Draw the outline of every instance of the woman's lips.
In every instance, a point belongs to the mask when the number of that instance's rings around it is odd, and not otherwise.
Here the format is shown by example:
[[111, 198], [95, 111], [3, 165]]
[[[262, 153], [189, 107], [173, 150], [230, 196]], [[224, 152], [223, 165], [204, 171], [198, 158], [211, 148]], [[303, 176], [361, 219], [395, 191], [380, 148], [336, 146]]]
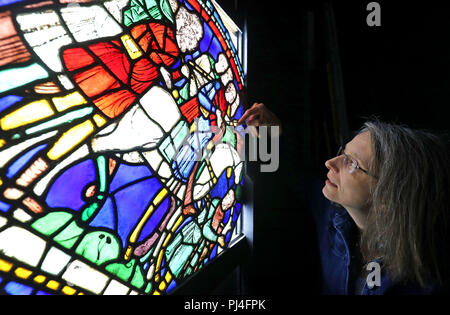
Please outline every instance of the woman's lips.
[[327, 184], [333, 187], [337, 188], [337, 185], [333, 183], [327, 178], [326, 183]]

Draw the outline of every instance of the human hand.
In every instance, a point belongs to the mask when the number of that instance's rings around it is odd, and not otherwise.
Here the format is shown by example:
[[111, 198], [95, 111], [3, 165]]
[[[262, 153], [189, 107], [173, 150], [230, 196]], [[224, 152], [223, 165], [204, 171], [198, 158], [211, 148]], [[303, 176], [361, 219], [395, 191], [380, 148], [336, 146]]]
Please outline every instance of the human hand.
[[254, 103], [252, 107], [245, 111], [242, 117], [238, 120], [238, 126], [245, 122], [249, 126], [259, 127], [260, 126], [279, 126], [279, 134], [281, 134], [281, 122], [277, 116], [272, 112], [262, 103]]

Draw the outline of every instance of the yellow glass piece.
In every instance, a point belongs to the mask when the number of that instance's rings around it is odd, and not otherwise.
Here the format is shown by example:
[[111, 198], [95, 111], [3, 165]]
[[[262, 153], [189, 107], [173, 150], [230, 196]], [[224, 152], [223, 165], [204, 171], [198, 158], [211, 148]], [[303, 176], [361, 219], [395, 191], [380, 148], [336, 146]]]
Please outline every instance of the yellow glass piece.
[[44, 100], [35, 101], [27, 104], [13, 112], [3, 117], [0, 121], [0, 125], [3, 130], [9, 130], [35, 122], [53, 115], [54, 113], [48, 101], [44, 99]]
[[106, 119], [100, 115], [99, 114], [95, 114], [93, 117], [94, 122], [96, 123], [98, 127], [99, 127], [103, 126], [106, 122]]
[[78, 295], [84, 295], [84, 292], [79, 292]]
[[128, 246], [126, 252], [124, 256], [124, 259], [127, 260], [130, 258], [132, 250], [133, 250], [132, 246]]
[[0, 139], [0, 148], [4, 146], [6, 143], [7, 142], [3, 139]]
[[168, 192], [166, 188], [163, 188], [158, 194], [155, 198], [153, 202], [153, 205], [158, 206], [167, 195]]
[[55, 106], [58, 111], [63, 111], [71, 107], [83, 104], [86, 104], [87, 102], [83, 96], [77, 91], [61, 97], [53, 97], [52, 99]]
[[159, 293], [156, 289], [153, 294], [154, 295], [161, 295], [160, 292]]
[[183, 216], [180, 216], [177, 220], [171, 231], [173, 232], [177, 231], [176, 230], [179, 226], [183, 220]]
[[57, 290], [59, 288], [60, 284], [59, 282], [52, 280], [50, 280], [47, 284], [46, 286], [51, 289], [53, 290]]
[[200, 106], [200, 110], [205, 118], [207, 118], [209, 116], [209, 112], [204, 109], [203, 106]]
[[164, 250], [162, 249], [161, 249], [159, 254], [158, 257], [157, 261], [156, 268], [155, 270], [159, 272], [162, 262], [164, 254]]
[[174, 90], [173, 89], [172, 94], [175, 99], [178, 99], [179, 95], [179, 92], [176, 90]]
[[169, 233], [166, 238], [163, 244], [163, 247], [166, 247], [168, 243], [172, 236], [172, 235], [173, 234]]
[[20, 267], [15, 270], [15, 273], [19, 278], [26, 279], [30, 276], [33, 272], [27, 269]]
[[[163, 199], [167, 196], [168, 192], [166, 188], [162, 188], [154, 199], [151, 205], [149, 206], [144, 215], [141, 219], [132, 233], [129, 239], [129, 243], [134, 243], [137, 239], [142, 229], [152, 214], [155, 208], [161, 203]], [[131, 247], [130, 245], [127, 249], [125, 256], [125, 259], [129, 259], [131, 252]]]
[[157, 284], [160, 280], [160, 278], [159, 274], [157, 274], [154, 276], [154, 280]]
[[3, 182], [1, 178], [0, 179], [0, 187], [3, 183]]
[[76, 293], [76, 289], [73, 288], [68, 286], [64, 286], [62, 290], [63, 293], [67, 295], [72, 295]]
[[227, 168], [227, 174], [226, 172], [227, 179], [230, 179], [232, 174], [232, 168], [230, 167]]
[[121, 38], [122, 42], [127, 50], [128, 53], [131, 59], [136, 59], [142, 56], [143, 53], [142, 52], [131, 36], [127, 34], [124, 34]]
[[7, 272], [9, 272], [13, 266], [13, 264], [4, 260], [0, 259], [0, 271]]
[[46, 277], [42, 275], [39, 275], [35, 277], [34, 280], [35, 282], [39, 283], [43, 283], [46, 279]]
[[198, 127], [198, 125], [197, 120], [194, 120], [191, 125], [190, 128], [190, 133], [193, 133], [197, 131]]
[[159, 290], [164, 291], [166, 287], [167, 286], [165, 281], [162, 281], [159, 286], [159, 288], [158, 286]]
[[165, 279], [167, 283], [170, 283], [171, 279], [172, 281], [172, 276], [170, 272], [168, 271], [165, 276]]
[[94, 131], [94, 127], [93, 123], [89, 120], [73, 127], [66, 132], [58, 139], [54, 145], [49, 151], [46, 155], [52, 160], [56, 160], [68, 152], [85, 139], [89, 135]]

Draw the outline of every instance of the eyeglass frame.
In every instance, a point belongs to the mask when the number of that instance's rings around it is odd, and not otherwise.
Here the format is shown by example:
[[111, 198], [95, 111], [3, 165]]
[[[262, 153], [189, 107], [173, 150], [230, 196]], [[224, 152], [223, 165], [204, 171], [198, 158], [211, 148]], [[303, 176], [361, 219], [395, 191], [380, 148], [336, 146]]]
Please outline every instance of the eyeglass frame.
[[347, 165], [348, 162], [346, 161], [351, 161], [352, 164], [350, 165], [356, 165], [353, 167], [354, 166], [349, 166], [354, 168], [353, 169], [351, 172], [349, 169], [349, 173], [352, 174], [357, 169], [361, 170], [361, 171], [370, 176], [376, 178], [374, 179], [378, 179], [377, 177], [369, 173], [368, 170], [366, 170], [360, 167], [358, 161], [353, 158], [352, 158], [345, 153], [345, 145], [341, 145], [337, 153], [336, 157], [338, 157], [342, 155], [344, 156], [344, 165]]

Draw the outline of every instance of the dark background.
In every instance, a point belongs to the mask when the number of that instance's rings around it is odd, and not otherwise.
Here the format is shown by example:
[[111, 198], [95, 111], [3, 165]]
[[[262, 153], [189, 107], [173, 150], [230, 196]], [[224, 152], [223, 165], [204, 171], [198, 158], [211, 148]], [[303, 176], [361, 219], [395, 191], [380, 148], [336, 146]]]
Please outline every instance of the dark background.
[[447, 133], [449, 129], [447, 107], [450, 102], [450, 20], [447, 8], [437, 2], [428, 1], [417, 4], [404, 1], [378, 1], [381, 7], [381, 27], [369, 27], [366, 23], [368, 1], [278, 1], [224, 0], [218, 2], [242, 28], [247, 22], [248, 48], [247, 107], [256, 102], [263, 102], [281, 119], [283, 126], [280, 167], [276, 173], [260, 173], [257, 163], [250, 163], [249, 170], [254, 183], [255, 200], [254, 205], [254, 260], [249, 271], [249, 293], [271, 295], [291, 293], [318, 294], [318, 266], [314, 229], [309, 211], [313, 211], [317, 200], [321, 198], [321, 189], [326, 175], [325, 160], [333, 156], [341, 143], [369, 117], [375, 116], [384, 121], [405, 124], [411, 127], [430, 129]]

